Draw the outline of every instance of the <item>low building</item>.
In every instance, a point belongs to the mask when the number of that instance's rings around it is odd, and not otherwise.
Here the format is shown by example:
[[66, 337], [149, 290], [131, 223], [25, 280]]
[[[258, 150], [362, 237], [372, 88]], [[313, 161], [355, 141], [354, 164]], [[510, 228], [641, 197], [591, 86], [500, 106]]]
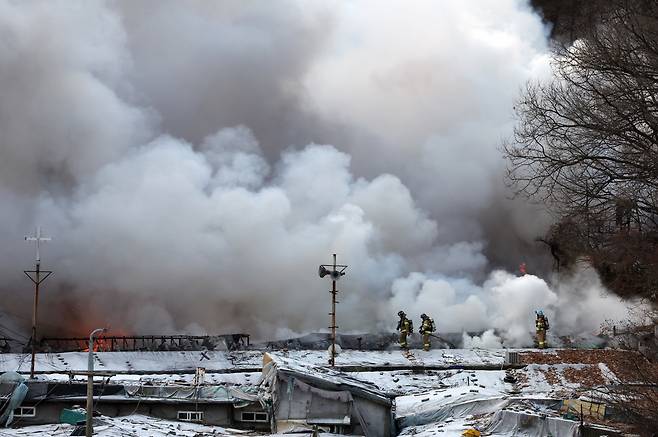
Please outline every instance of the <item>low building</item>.
[[383, 437], [396, 435], [394, 418], [392, 412], [392, 399], [373, 385], [353, 378], [343, 373], [326, 368], [309, 365], [287, 358], [284, 354], [266, 353], [263, 359], [263, 374], [260, 389], [261, 404], [266, 405], [272, 432], [289, 432], [297, 430], [317, 429], [340, 434], [361, 434], [367, 437]]
[[[108, 417], [117, 417], [137, 414], [164, 419], [200, 423], [208, 425], [229, 426], [250, 429], [269, 429], [267, 414], [259, 404], [257, 396], [232, 388], [214, 385], [144, 385], [96, 384], [94, 388], [94, 411]], [[85, 405], [86, 397], [86, 384], [82, 383], [31, 381], [27, 383], [28, 391], [20, 406], [14, 410], [13, 426], [20, 426], [59, 423], [63, 410]], [[13, 387], [4, 383], [0, 388], [0, 397], [7, 399], [11, 395]]]

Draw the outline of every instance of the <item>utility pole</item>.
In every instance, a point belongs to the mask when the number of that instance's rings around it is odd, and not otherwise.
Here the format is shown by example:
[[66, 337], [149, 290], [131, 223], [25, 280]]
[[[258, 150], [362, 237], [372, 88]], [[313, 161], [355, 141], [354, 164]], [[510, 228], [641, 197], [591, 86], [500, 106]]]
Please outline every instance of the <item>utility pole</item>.
[[94, 359], [94, 337], [97, 333], [106, 332], [106, 328], [98, 328], [91, 332], [89, 337], [88, 366], [87, 398], [86, 401], [86, 418], [85, 437], [92, 437], [93, 433], [93, 395]]
[[40, 243], [43, 241], [51, 241], [51, 238], [42, 236], [41, 227], [37, 227], [35, 235], [30, 237], [26, 236], [24, 241], [34, 241], [36, 247], [35, 270], [28, 270], [23, 273], [35, 284], [35, 291], [33, 307], [31, 346], [31, 365], [30, 378], [33, 379], [35, 370], [35, 359], [37, 340], [37, 313], [39, 294], [39, 286], [44, 281], [52, 274], [52, 271], [42, 270], [40, 268]]
[[332, 288], [330, 292], [332, 296], [332, 306], [330, 314], [331, 318], [331, 326], [328, 327], [331, 329], [331, 351], [330, 364], [333, 368], [335, 366], [336, 346], [336, 330], [338, 327], [336, 324], [336, 304], [339, 303], [336, 299], [338, 291], [335, 284], [340, 277], [345, 275], [345, 271], [348, 266], [346, 265], [338, 265], [336, 259], [336, 254], [333, 254], [333, 264], [329, 265], [320, 265], [319, 270], [319, 276], [322, 278], [328, 275], [332, 278]]

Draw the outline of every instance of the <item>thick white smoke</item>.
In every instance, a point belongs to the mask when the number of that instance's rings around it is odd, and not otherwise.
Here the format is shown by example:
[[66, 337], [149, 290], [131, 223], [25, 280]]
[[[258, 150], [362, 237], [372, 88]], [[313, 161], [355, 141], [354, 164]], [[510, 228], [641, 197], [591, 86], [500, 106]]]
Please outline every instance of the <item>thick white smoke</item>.
[[[511, 107], [522, 83], [546, 71], [546, 30], [524, 1], [360, 2], [141, 1], [57, 1], [13, 2], [0, 0], [0, 203], [0, 267], [4, 323], [18, 329], [29, 324], [30, 285], [20, 272], [30, 265], [32, 253], [21, 238], [39, 223], [55, 239], [43, 250], [45, 266], [55, 270], [42, 295], [43, 332], [84, 334], [91, 327], [108, 323], [116, 329], [135, 332], [227, 332], [241, 330], [265, 337], [277, 332], [322, 330], [325, 326], [329, 283], [316, 277], [317, 264], [329, 262], [332, 252], [351, 267], [341, 281], [340, 329], [370, 331], [389, 328], [398, 306], [434, 310], [440, 329], [469, 330], [520, 326], [539, 298], [549, 311], [558, 299], [583, 300], [549, 289], [540, 278], [515, 278], [491, 268], [513, 266], [538, 252], [531, 242], [545, 227], [546, 218], [529, 207], [506, 199], [498, 143], [511, 131]], [[520, 329], [506, 332], [504, 342], [523, 343], [528, 333]], [[507, 311], [493, 311], [488, 305], [506, 305], [510, 296], [520, 300]], [[576, 313], [564, 312], [569, 326], [578, 327]]]
[[[518, 276], [502, 271], [494, 271], [482, 285], [476, 284], [469, 279], [414, 273], [393, 283], [393, 297], [390, 303], [389, 312], [402, 307], [411, 317], [418, 318], [422, 312], [432, 315], [439, 331], [450, 332], [464, 332], [463, 341], [465, 347], [530, 347], [533, 343], [532, 337], [536, 311], [541, 310], [548, 316], [551, 326], [550, 333], [556, 336], [579, 335], [585, 334], [596, 335], [606, 320], [625, 320], [634, 304], [622, 301], [619, 297], [607, 293], [591, 269], [583, 269], [552, 287], [544, 280], [533, 275]], [[470, 337], [466, 332], [476, 332], [485, 331], [482, 335]]]

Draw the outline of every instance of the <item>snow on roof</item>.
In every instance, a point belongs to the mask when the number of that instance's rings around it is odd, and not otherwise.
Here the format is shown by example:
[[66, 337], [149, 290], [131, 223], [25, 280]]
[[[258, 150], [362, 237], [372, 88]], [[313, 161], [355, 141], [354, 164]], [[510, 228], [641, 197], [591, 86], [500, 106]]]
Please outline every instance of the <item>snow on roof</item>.
[[603, 377], [599, 366], [587, 364], [530, 364], [523, 369], [516, 371], [515, 375], [519, 380], [519, 387], [522, 392], [527, 393], [543, 393], [550, 397], [561, 398], [570, 398], [577, 397], [580, 391], [605, 384], [609, 381]]
[[428, 370], [421, 373], [410, 370], [405, 370], [370, 372], [355, 372], [349, 374], [357, 379], [374, 384], [382, 391], [399, 395], [406, 395], [422, 393], [435, 389], [443, 389], [461, 385], [466, 386], [470, 384], [473, 388], [495, 388], [501, 391], [512, 388], [510, 384], [504, 382], [505, 371], [499, 370], [476, 370], [468, 371], [460, 369], [453, 370]]
[[396, 417], [402, 426], [419, 425], [435, 422], [440, 422], [451, 417], [464, 417], [470, 415], [492, 413], [504, 407], [508, 402], [508, 396], [495, 388], [484, 388], [468, 386], [458, 386], [448, 388], [431, 390], [425, 393], [396, 397]]
[[399, 435], [401, 437], [407, 436], [420, 437], [436, 437], [437, 435], [452, 436], [461, 436], [464, 431], [473, 427], [473, 421], [471, 417], [467, 417], [463, 418], [447, 418], [446, 420], [439, 423], [432, 423], [424, 425], [410, 426], [402, 429]]
[[[194, 384], [195, 374], [190, 374], [170, 373], [168, 374], [118, 374], [109, 378], [110, 384], [131, 385], [137, 385], [141, 384], [152, 385], [170, 385], [181, 386]], [[262, 372], [257, 372], [210, 373], [206, 373], [204, 379], [204, 384], [209, 385], [236, 386], [236, 387], [257, 385]], [[34, 377], [39, 381], [50, 382], [62, 382], [87, 383], [87, 376], [79, 375], [71, 375], [67, 373], [51, 373], [49, 374], [38, 374]], [[96, 379], [106, 380], [108, 377], [97, 377]]]
[[[133, 352], [98, 352], [94, 353], [95, 358], [94, 365], [95, 370], [100, 371], [128, 373], [157, 373], [189, 371], [193, 373], [197, 367], [204, 367], [207, 371], [252, 370], [260, 369], [262, 356], [262, 351], [253, 351], [249, 353], [213, 351], [170, 351], [164, 352], [142, 351]], [[66, 373], [72, 371], [86, 371], [88, 364], [88, 352], [69, 352], [67, 353], [44, 353], [36, 355], [35, 372], [42, 372]], [[30, 354], [0, 354], [0, 372], [13, 371], [26, 372], [30, 371]]]
[[537, 412], [523, 411], [513, 411], [506, 409], [497, 412], [491, 420], [486, 429], [488, 435], [513, 436], [518, 435], [519, 428], [519, 424], [523, 424], [523, 432], [527, 435], [551, 435], [569, 437], [575, 437], [581, 434], [579, 430], [579, 422]]
[[520, 354], [522, 362], [526, 364], [544, 364], [559, 369], [560, 364], [574, 369], [578, 366], [583, 366], [580, 372], [573, 372], [565, 377], [575, 383], [592, 386], [619, 380], [626, 382], [640, 382], [649, 375], [658, 380], [658, 364], [649, 362], [646, 358], [639, 353], [634, 351], [615, 349], [560, 349], [547, 352], [539, 351], [527, 351]]
[[343, 390], [366, 397], [370, 399], [381, 403], [390, 404], [391, 400], [386, 394], [379, 390], [375, 384], [360, 380], [340, 371], [325, 367], [321, 367], [291, 358], [278, 353], [269, 352], [264, 355], [263, 360], [263, 377], [266, 378], [271, 369], [267, 367], [273, 366], [278, 373], [282, 373], [286, 375], [292, 375], [296, 378], [325, 389]]
[[[336, 356], [335, 363], [337, 367], [414, 367], [418, 366], [435, 367], [456, 367], [468, 365], [477, 366], [496, 365], [503, 365], [505, 361], [505, 350], [499, 349], [495, 350], [473, 349], [434, 349], [429, 351], [417, 350], [404, 351], [400, 350], [378, 351], [343, 350]], [[328, 352], [323, 350], [292, 350], [287, 352], [279, 351], [275, 353], [291, 359], [318, 366], [326, 366], [328, 362]]]
[[[263, 351], [252, 350], [248, 351], [148, 351], [122, 352], [95, 352], [94, 370], [129, 374], [144, 373], [177, 373], [184, 372], [193, 373], [197, 367], [205, 367], [207, 372], [232, 372], [255, 371], [261, 368]], [[369, 351], [343, 350], [336, 358], [336, 367], [386, 367], [399, 368], [419, 366], [440, 367], [450, 367], [488, 365], [495, 366], [504, 364], [505, 350], [453, 349], [436, 349], [428, 352], [413, 350], [408, 355], [399, 350], [385, 351]], [[88, 352], [68, 352], [66, 353], [42, 353], [36, 355], [35, 372], [63, 373], [87, 370]], [[325, 350], [297, 350], [277, 353], [294, 360], [317, 366], [326, 366], [328, 356]], [[0, 373], [11, 371], [28, 372], [30, 368], [30, 354], [0, 354]]]

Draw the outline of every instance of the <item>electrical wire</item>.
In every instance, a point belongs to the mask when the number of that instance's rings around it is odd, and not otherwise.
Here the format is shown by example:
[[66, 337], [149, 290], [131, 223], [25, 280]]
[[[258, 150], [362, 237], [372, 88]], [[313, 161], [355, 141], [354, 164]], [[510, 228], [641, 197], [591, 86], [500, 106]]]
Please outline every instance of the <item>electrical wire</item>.
[[[35, 408], [35, 415], [36, 413], [36, 409], [38, 405], [39, 405], [46, 400], [47, 400], [48, 396], [60, 385], [62, 385], [62, 383], [58, 382], [56, 382], [52, 388], [44, 395], [42, 399], [37, 402], [37, 403], [31, 406]], [[12, 423], [16, 424], [20, 423], [23, 418], [19, 417], [19, 418]]]
[[[5, 325], [0, 323], [0, 329], [8, 332], [6, 332], [2, 332], [8, 337], [16, 336], [17, 337], [23, 338], [24, 340], [28, 340], [30, 336], [26, 336], [26, 335], [14, 330], [14, 329], [10, 328]], [[7, 333], [13, 334], [11, 335], [6, 335]]]

